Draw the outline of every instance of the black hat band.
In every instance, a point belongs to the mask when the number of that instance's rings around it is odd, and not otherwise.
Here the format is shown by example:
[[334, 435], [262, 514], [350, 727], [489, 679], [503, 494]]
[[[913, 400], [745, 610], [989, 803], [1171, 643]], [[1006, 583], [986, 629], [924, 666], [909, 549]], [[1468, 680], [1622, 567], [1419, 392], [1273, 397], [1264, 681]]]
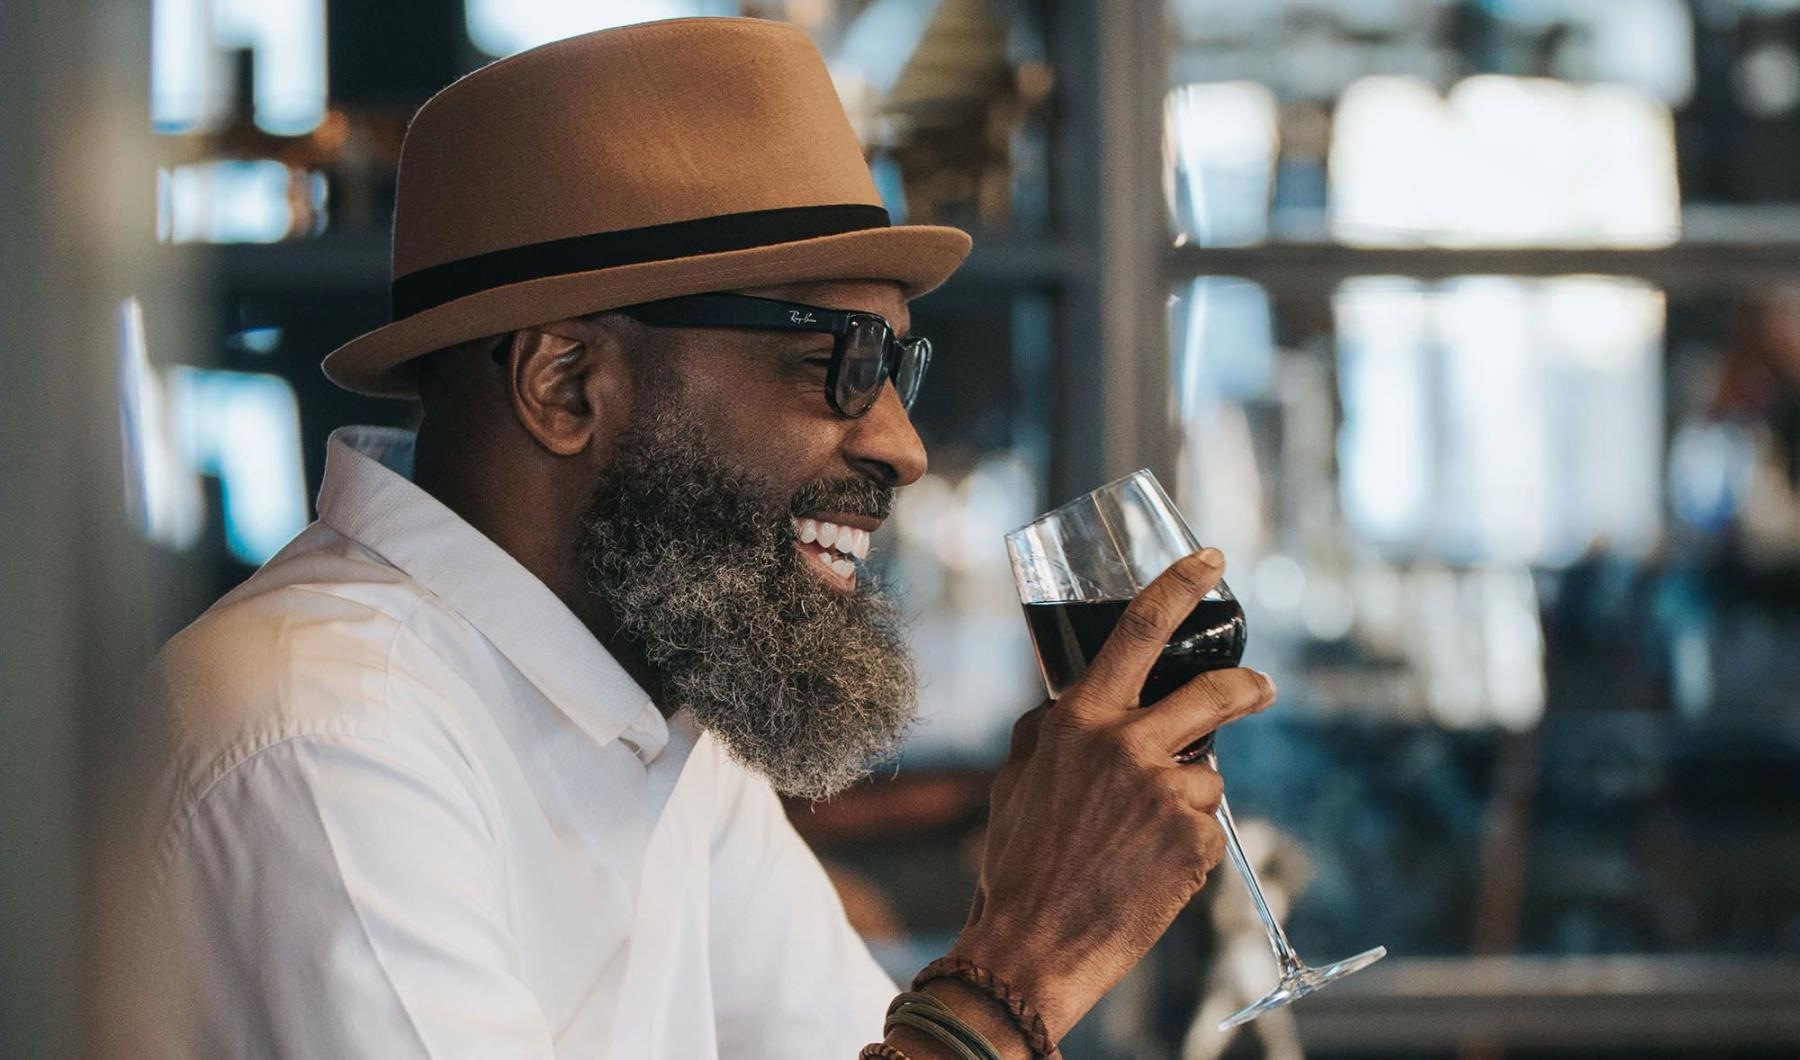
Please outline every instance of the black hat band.
[[454, 300], [492, 288], [561, 275], [761, 247], [890, 226], [886, 209], [864, 203], [789, 207], [735, 213], [641, 227], [562, 238], [493, 251], [424, 268], [395, 279], [391, 285], [391, 316], [397, 321]]

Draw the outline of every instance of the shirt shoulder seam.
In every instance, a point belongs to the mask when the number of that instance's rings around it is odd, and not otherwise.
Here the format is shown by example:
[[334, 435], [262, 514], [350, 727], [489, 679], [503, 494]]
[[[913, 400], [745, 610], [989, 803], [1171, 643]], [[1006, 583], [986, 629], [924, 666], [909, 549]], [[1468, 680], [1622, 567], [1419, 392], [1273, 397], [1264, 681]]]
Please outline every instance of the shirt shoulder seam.
[[[434, 607], [443, 606], [455, 614], [454, 609], [428, 586], [419, 585], [419, 595], [398, 624], [393, 637], [388, 646], [387, 661], [383, 674], [382, 697], [384, 708], [390, 701], [390, 692], [393, 670], [391, 664], [393, 652], [397, 649], [402, 636], [410, 636], [420, 647], [445, 664], [445, 671], [474, 692], [474, 688], [449, 666], [450, 661], [431, 643], [412, 628], [414, 619], [427, 601], [432, 601]], [[460, 741], [452, 741], [452, 747], [461, 763], [473, 775], [486, 779], [485, 770], [471, 758]], [[501, 837], [494, 832], [494, 824], [484, 812], [481, 819], [489, 842], [497, 847], [501, 845]]]
[[386, 722], [390, 705], [388, 693], [392, 655], [413, 614], [424, 600], [424, 593], [416, 596], [390, 632], [385, 654], [380, 717], [377, 724], [342, 718], [314, 722], [277, 734], [261, 734], [236, 743], [215, 755], [206, 776], [191, 794], [182, 796], [156, 847], [156, 881], [158, 888], [165, 881], [178, 847], [184, 841], [193, 821], [208, 798], [219, 785], [242, 767], [274, 748], [297, 741], [324, 736], [361, 736], [388, 743], [379, 730]]

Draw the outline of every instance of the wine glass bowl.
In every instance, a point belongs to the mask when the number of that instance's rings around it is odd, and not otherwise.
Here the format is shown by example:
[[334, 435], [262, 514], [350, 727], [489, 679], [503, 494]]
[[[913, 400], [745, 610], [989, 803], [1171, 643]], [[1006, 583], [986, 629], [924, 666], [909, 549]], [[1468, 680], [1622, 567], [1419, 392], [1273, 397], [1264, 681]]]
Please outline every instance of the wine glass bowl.
[[[1083, 676], [1132, 599], [1176, 561], [1202, 547], [1152, 472], [1141, 469], [1059, 507], [1005, 536], [1012, 568], [1047, 692], [1054, 701]], [[1247, 642], [1247, 623], [1241, 606], [1222, 580], [1198, 602], [1172, 635], [1140, 690], [1139, 705], [1149, 705], [1203, 672], [1238, 666]], [[1274, 990], [1219, 1024], [1222, 1031], [1286, 1005], [1385, 957], [1384, 946], [1314, 969], [1298, 957], [1267, 904], [1254, 871], [1244, 853], [1227, 803], [1222, 798], [1215, 815], [1225, 834], [1228, 855], [1247, 888], [1279, 966], [1280, 979]], [[1182, 749], [1175, 757], [1182, 762], [1202, 761], [1217, 769], [1211, 733]]]

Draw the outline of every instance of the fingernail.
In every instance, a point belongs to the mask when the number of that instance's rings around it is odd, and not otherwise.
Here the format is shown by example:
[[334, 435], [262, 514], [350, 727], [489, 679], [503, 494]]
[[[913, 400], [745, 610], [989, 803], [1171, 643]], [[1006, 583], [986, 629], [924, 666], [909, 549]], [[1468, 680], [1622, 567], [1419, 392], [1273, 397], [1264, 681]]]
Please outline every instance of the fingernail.
[[1223, 553], [1216, 548], [1209, 547], [1201, 550], [1198, 554], [1201, 561], [1208, 566], [1219, 567], [1223, 565]]

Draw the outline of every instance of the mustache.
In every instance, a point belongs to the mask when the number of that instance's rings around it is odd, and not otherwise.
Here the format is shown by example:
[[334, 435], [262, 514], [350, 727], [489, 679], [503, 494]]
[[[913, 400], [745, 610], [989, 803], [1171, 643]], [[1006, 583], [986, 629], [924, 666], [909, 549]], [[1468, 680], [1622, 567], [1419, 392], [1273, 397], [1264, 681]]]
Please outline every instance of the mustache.
[[860, 477], [845, 479], [810, 483], [797, 490], [790, 501], [790, 514], [795, 517], [803, 517], [811, 513], [823, 511], [865, 516], [885, 520], [891, 513], [897, 489]]

